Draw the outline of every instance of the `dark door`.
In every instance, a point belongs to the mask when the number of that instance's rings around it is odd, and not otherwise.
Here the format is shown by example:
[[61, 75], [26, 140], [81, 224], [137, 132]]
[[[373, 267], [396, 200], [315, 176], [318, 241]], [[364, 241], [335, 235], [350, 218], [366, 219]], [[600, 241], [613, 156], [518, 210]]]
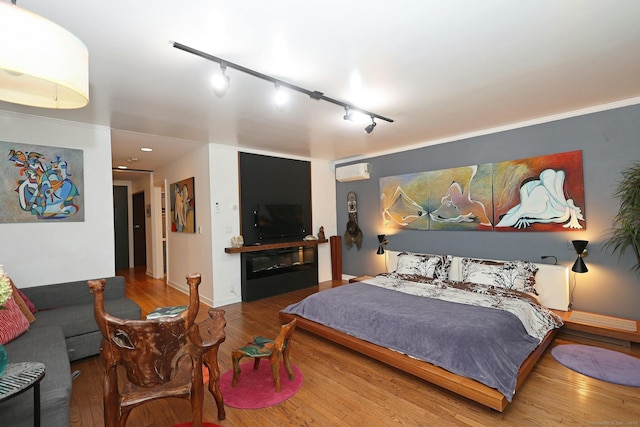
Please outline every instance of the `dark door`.
[[115, 269], [129, 268], [129, 256], [128, 213], [128, 191], [126, 186], [113, 186], [114, 212], [115, 261]]
[[144, 193], [135, 193], [132, 198], [133, 212], [133, 233], [134, 255], [134, 266], [141, 266], [146, 265], [146, 244], [145, 221], [145, 214]]

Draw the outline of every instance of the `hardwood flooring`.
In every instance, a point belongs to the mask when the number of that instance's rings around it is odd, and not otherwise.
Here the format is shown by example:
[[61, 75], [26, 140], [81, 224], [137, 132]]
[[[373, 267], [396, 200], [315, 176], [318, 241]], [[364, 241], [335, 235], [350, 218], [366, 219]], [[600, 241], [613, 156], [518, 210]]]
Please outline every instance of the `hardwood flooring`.
[[[291, 355], [293, 363], [299, 367], [304, 376], [303, 388], [290, 399], [276, 406], [255, 410], [244, 410], [226, 407], [227, 419], [219, 422], [212, 396], [205, 391], [205, 419], [223, 426], [456, 426], [524, 426], [579, 425], [586, 426], [613, 425], [640, 426], [640, 389], [612, 384], [587, 377], [568, 369], [556, 362], [548, 349], [503, 414], [494, 411], [304, 331], [296, 330]], [[330, 281], [317, 286], [249, 303], [239, 303], [225, 306], [227, 340], [220, 346], [219, 356], [221, 372], [231, 369], [231, 351], [257, 334], [276, 335], [281, 325], [277, 315], [280, 309], [314, 292], [331, 287]], [[71, 405], [71, 426], [103, 426], [102, 395], [102, 378], [99, 357], [95, 356], [72, 363], [72, 370], [81, 370], [81, 375], [74, 380]], [[142, 270], [129, 269], [117, 272], [127, 278], [127, 295], [138, 302], [145, 314], [159, 306], [186, 304], [187, 296], [157, 280], [147, 277]], [[127, 427], [164, 427], [190, 420], [190, 406], [186, 400], [175, 399], [154, 402], [135, 409], [129, 419]], [[640, 357], [640, 346], [624, 348], [561, 334], [550, 347], [572, 341], [608, 347]], [[207, 316], [205, 305], [198, 316]]]

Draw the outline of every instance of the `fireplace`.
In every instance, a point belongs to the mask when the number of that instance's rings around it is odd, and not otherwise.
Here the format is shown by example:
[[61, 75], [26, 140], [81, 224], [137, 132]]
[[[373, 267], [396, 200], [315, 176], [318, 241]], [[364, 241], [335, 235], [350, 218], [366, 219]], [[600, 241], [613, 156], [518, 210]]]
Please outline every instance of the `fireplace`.
[[242, 301], [247, 302], [318, 284], [317, 261], [317, 246], [293, 246], [289, 247], [242, 253]]

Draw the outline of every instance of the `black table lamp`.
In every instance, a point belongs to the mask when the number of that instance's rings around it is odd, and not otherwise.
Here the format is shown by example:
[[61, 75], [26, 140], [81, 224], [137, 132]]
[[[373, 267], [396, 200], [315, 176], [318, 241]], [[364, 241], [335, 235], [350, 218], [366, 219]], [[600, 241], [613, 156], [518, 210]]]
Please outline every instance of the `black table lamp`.
[[571, 270], [577, 273], [585, 273], [589, 271], [583, 260], [583, 258], [587, 256], [588, 252], [587, 253], [586, 247], [589, 241], [583, 240], [573, 240], [572, 243], [578, 255], [578, 256]]

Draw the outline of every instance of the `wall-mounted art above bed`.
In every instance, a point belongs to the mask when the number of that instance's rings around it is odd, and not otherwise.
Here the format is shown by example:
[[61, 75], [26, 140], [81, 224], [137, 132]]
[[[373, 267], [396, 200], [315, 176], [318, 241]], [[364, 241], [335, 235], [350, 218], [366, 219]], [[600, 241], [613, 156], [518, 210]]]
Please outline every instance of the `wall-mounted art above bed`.
[[383, 226], [390, 228], [425, 230], [532, 231], [555, 231], [582, 230], [586, 228], [582, 160], [582, 151], [568, 152], [488, 164], [483, 164], [380, 178], [380, 207]]

